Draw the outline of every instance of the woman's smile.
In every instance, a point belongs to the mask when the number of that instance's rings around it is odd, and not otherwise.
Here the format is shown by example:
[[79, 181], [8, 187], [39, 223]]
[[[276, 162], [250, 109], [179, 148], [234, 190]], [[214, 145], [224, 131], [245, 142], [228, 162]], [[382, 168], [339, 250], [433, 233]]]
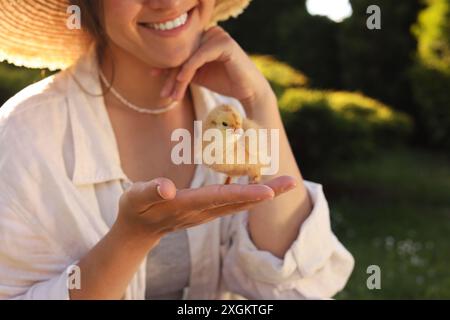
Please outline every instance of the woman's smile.
[[130, 61], [137, 58], [148, 66], [166, 69], [178, 67], [188, 59], [195, 51], [199, 45], [200, 39], [211, 22], [215, 6], [215, 0], [152, 0], [111, 0], [102, 2], [104, 6], [104, 26], [113, 55], [126, 54]]
[[196, 6], [183, 13], [178, 14], [174, 17], [170, 17], [163, 19], [158, 20], [154, 22], [148, 22], [146, 21], [138, 22], [140, 29], [150, 33], [165, 37], [172, 37], [180, 35], [183, 31], [188, 29], [193, 16], [195, 13], [197, 6]]

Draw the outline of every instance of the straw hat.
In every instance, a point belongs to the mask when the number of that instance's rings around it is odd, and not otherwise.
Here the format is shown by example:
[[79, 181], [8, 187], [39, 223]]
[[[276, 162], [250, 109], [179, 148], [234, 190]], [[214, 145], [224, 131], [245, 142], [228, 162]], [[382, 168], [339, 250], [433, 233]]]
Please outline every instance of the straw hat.
[[[64, 69], [71, 65], [89, 46], [89, 39], [81, 30], [67, 28], [67, 23], [70, 13], [67, 13], [70, 0], [0, 0], [0, 61], [7, 61], [16, 65], [32, 68], [47, 68], [51, 70]], [[251, 0], [217, 0], [211, 24], [225, 20], [232, 16], [236, 17], [246, 8]]]

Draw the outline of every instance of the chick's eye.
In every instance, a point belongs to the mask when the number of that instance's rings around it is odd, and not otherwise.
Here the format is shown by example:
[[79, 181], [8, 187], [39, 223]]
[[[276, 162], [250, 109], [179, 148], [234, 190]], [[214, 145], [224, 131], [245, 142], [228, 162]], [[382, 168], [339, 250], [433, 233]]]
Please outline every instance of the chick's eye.
[[222, 125], [226, 127], [229, 125], [225, 122], [223, 122]]

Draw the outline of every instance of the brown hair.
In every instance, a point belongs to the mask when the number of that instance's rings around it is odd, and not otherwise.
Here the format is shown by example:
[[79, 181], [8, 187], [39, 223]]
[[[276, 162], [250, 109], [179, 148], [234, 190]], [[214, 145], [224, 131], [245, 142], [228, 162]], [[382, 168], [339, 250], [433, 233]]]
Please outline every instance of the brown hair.
[[82, 28], [95, 43], [97, 47], [99, 55], [100, 57], [103, 52], [107, 44], [107, 40], [106, 33], [104, 29], [103, 16], [103, 0], [69, 0], [70, 4], [78, 6], [80, 9], [82, 17]]
[[[107, 35], [104, 27], [103, 4], [103, 0], [69, 0], [69, 4], [78, 6], [80, 8], [82, 19], [82, 27], [83, 29], [95, 44], [96, 48], [98, 61], [100, 66], [100, 61], [107, 46]], [[104, 96], [111, 88], [115, 78], [114, 63], [113, 66], [111, 86], [107, 88], [107, 91], [97, 94], [89, 93], [78, 81], [73, 75], [75, 81], [80, 87], [82, 91], [92, 96]]]

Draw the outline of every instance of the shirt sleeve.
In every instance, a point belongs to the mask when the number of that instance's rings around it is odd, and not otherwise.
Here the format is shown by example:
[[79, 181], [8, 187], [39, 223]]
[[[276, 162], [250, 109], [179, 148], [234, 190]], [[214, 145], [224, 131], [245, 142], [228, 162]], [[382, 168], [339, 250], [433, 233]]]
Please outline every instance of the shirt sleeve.
[[69, 300], [69, 278], [72, 274], [72, 270], [71, 266], [65, 266], [61, 255], [52, 249], [52, 245], [47, 241], [44, 235], [39, 234], [33, 226], [21, 215], [18, 208], [14, 206], [8, 201], [7, 206], [0, 201], [0, 299], [48, 300]]
[[234, 216], [230, 229], [230, 244], [223, 256], [223, 267], [222, 272], [223, 280], [227, 289], [249, 299], [319, 299], [330, 298], [343, 289], [354, 267], [354, 260], [352, 256], [338, 240], [331, 230], [329, 209], [327, 201], [324, 195], [322, 185], [308, 181], [304, 181], [313, 203], [313, 209], [310, 215], [303, 223], [297, 237], [282, 259], [278, 258], [268, 251], [259, 250], [251, 240], [248, 229], [248, 211]]

